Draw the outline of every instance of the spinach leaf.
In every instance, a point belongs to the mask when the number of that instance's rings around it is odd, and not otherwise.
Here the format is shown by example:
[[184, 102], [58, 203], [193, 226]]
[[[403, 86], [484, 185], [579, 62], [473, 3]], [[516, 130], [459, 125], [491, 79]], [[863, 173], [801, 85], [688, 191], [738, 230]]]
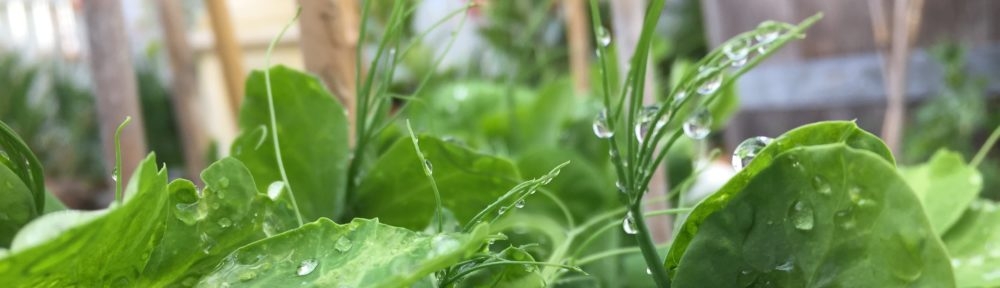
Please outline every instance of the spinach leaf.
[[232, 252], [215, 270], [200, 282], [198, 286], [211, 287], [224, 287], [237, 284], [246, 287], [278, 287], [297, 286], [305, 283], [318, 287], [408, 287], [415, 283], [427, 286], [426, 277], [432, 273], [456, 263], [482, 246], [488, 230], [485, 225], [479, 226], [469, 234], [450, 233], [434, 235], [426, 235], [401, 228], [380, 224], [378, 220], [356, 219], [348, 224], [340, 225], [324, 218], [298, 228], [251, 244]]
[[700, 223], [676, 269], [674, 280], [678, 287], [922, 287], [953, 287], [955, 282], [945, 249], [931, 227], [917, 198], [889, 162], [878, 154], [837, 143], [791, 149], [771, 159], [771, 164], [760, 170], [716, 212]]
[[242, 163], [234, 158], [227, 157], [211, 165], [201, 175], [207, 187], [199, 193], [192, 182], [181, 179], [171, 182], [168, 186], [170, 197], [168, 205], [169, 212], [165, 220], [166, 227], [159, 244], [153, 252], [143, 273], [139, 286], [147, 287], [176, 285], [191, 286], [203, 275], [209, 272], [230, 252], [242, 246], [296, 226], [294, 214], [281, 214], [279, 209], [290, 210], [288, 202], [276, 203], [267, 195], [259, 193], [250, 173]]
[[[403, 138], [378, 159], [360, 185], [357, 201], [353, 206], [359, 217], [378, 217], [387, 224], [417, 230], [421, 230], [427, 226], [435, 211], [435, 202], [431, 184], [423, 170], [424, 163], [418, 158], [411, 139]], [[443, 206], [452, 212], [459, 222], [465, 224], [479, 212], [505, 193], [520, 177], [514, 165], [506, 159], [476, 153], [468, 149], [428, 136], [419, 136], [420, 149], [432, 167], [432, 174], [439, 189]]]
[[927, 163], [912, 167], [901, 167], [899, 171], [921, 201], [934, 229], [939, 235], [943, 235], [959, 218], [972, 201], [976, 199], [982, 187], [982, 177], [975, 167], [967, 166], [960, 153], [944, 150], [938, 150]]
[[0, 203], [0, 247], [9, 247], [17, 232], [30, 221], [39, 215], [35, 209], [33, 193], [29, 189], [21, 180], [14, 171], [4, 165], [0, 165], [0, 199], [4, 199]]
[[[110, 207], [100, 215], [91, 215], [96, 218], [69, 229], [51, 239], [23, 248], [0, 260], [0, 279], [4, 279], [4, 284], [13, 287], [43, 287], [84, 286], [129, 286], [137, 280], [155, 246], [159, 243], [164, 227], [163, 220], [167, 212], [167, 169], [157, 169], [155, 158], [152, 154], [140, 163], [129, 183], [123, 205]], [[67, 221], [79, 221], [69, 219], [61, 212], [44, 216], [35, 221], [45, 221], [46, 217], [61, 217]], [[46, 221], [53, 226], [60, 226], [60, 221]], [[17, 238], [31, 236], [18, 234]], [[47, 229], [40, 228], [32, 231], [43, 231]]]
[[979, 199], [973, 202], [957, 222], [943, 235], [943, 240], [951, 257], [957, 283], [959, 287], [1000, 287], [1000, 204], [991, 200]]
[[[344, 213], [348, 144], [346, 113], [344, 107], [328, 93], [321, 83], [312, 76], [283, 66], [277, 66], [269, 70], [273, 94], [278, 137], [280, 141], [284, 165], [294, 196], [304, 218], [309, 221], [324, 217], [333, 218]], [[255, 70], [247, 79], [246, 95], [240, 111], [239, 124], [241, 133], [232, 145], [231, 154], [243, 162], [253, 175], [259, 191], [265, 191], [270, 183], [282, 180], [272, 143], [269, 108], [263, 72]]]

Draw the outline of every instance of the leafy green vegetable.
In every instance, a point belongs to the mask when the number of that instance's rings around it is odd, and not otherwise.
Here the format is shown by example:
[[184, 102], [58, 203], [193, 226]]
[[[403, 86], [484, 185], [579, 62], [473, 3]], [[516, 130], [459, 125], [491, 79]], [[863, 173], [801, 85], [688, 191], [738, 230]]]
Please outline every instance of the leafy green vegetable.
[[35, 205], [33, 195], [31, 191], [11, 169], [4, 165], [0, 165], [0, 199], [4, 199], [0, 203], [0, 247], [9, 247], [17, 231], [38, 215], [35, 209]]
[[743, 191], [745, 186], [762, 170], [770, 165], [773, 158], [793, 148], [834, 143], [842, 143], [854, 148], [871, 151], [890, 163], [894, 163], [891, 153], [879, 138], [859, 128], [855, 123], [847, 121], [830, 121], [805, 125], [790, 131], [775, 139], [761, 151], [757, 155], [750, 163], [717, 192], [705, 198], [690, 214], [676, 235], [670, 251], [666, 258], [666, 268], [671, 272], [676, 268], [689, 243], [698, 230], [699, 225], [714, 213], [724, 208], [730, 200]]
[[[379, 217], [385, 223], [410, 229], [421, 230], [429, 224], [435, 210], [435, 203], [431, 184], [424, 173], [423, 164], [416, 154], [412, 141], [408, 139], [401, 139], [375, 162], [371, 170], [360, 185], [357, 202], [353, 205], [358, 217], [369, 218]], [[421, 150], [432, 168], [432, 174], [440, 190], [443, 206], [451, 211], [463, 225], [480, 211], [506, 192], [520, 177], [514, 165], [509, 161], [501, 158], [479, 154], [465, 148], [428, 136], [418, 136]]]
[[[524, 249], [517, 247], [508, 247], [485, 261], [477, 264], [480, 265], [490, 265], [489, 263], [500, 264], [498, 265], [485, 266], [472, 272], [467, 276], [457, 283], [457, 287], [515, 287], [520, 288], [541, 287], [545, 287], [546, 283], [539, 273], [541, 269], [535, 265], [531, 264], [515, 263], [503, 263], [511, 261], [534, 262], [534, 258]], [[458, 268], [458, 273], [464, 272], [462, 268], [467, 266], [471, 269], [477, 266], [468, 264]]]
[[225, 158], [209, 166], [201, 175], [207, 186], [200, 194], [193, 183], [182, 179], [169, 183], [170, 199], [168, 205], [171, 211], [165, 220], [166, 227], [160, 242], [152, 254], [140, 280], [140, 286], [149, 287], [182, 284], [189, 286], [203, 275], [211, 271], [220, 260], [231, 251], [249, 243], [295, 227], [296, 219], [291, 215], [278, 213], [279, 209], [289, 210], [290, 203], [283, 203], [284, 207], [275, 203], [266, 195], [259, 193], [250, 173], [242, 163], [234, 158]]
[[954, 278], [943, 246], [931, 227], [917, 199], [892, 165], [879, 155], [838, 143], [792, 149], [773, 158], [772, 163], [762, 169], [718, 211], [709, 216], [699, 225], [676, 270], [674, 281], [678, 287], [741, 287], [752, 286], [803, 287], [948, 287], [954, 286]]
[[952, 259], [952, 264], [957, 282], [959, 287], [1000, 287], [1000, 224], [1000, 204], [991, 200], [980, 199], [973, 202], [962, 216], [942, 238]]
[[[309, 221], [323, 217], [334, 218], [344, 213], [348, 150], [347, 122], [344, 109], [313, 76], [282, 66], [277, 66], [270, 69], [277, 123], [277, 134], [282, 144], [282, 153], [289, 183], [304, 218]], [[248, 77], [246, 90], [247, 95], [241, 108], [239, 120], [241, 133], [232, 146], [232, 155], [243, 162], [254, 176], [258, 190], [263, 191], [272, 183], [281, 179], [270, 138], [269, 111], [263, 72], [255, 71]]]
[[[167, 211], [166, 169], [157, 169], [154, 155], [150, 155], [140, 163], [128, 185], [124, 205], [108, 208], [105, 214], [84, 224], [69, 229], [52, 239], [21, 251], [17, 251], [0, 261], [0, 279], [4, 279], [4, 284], [13, 287], [59, 287], [76, 285], [83, 286], [126, 286], [136, 281], [160, 238], [164, 228], [163, 221]], [[53, 225], [61, 224], [53, 221]]]
[[978, 195], [983, 183], [981, 174], [973, 167], [967, 165], [960, 154], [946, 150], [939, 150], [928, 162], [919, 166], [900, 168], [899, 171], [921, 201], [934, 229], [939, 235], [943, 235], [962, 215], [966, 208]]
[[225, 287], [228, 283], [248, 287], [280, 287], [304, 284], [321, 287], [406, 287], [419, 282], [420, 286], [429, 286], [426, 277], [432, 273], [456, 263], [482, 246], [488, 229], [485, 225], [478, 226], [471, 234], [450, 233], [434, 235], [425, 235], [405, 229], [381, 224], [376, 220], [356, 219], [349, 224], [339, 225], [322, 218], [317, 221], [267, 239], [248, 245], [233, 252], [209, 275], [200, 282], [198, 286], [211, 287]]
[[34, 208], [37, 215], [42, 212], [45, 203], [44, 198], [45, 193], [44, 180], [41, 164], [37, 158], [31, 151], [21, 138], [8, 126], [4, 123], [0, 121], [0, 164], [6, 165], [9, 170], [15, 173], [30, 191], [32, 196], [34, 206], [28, 206]]

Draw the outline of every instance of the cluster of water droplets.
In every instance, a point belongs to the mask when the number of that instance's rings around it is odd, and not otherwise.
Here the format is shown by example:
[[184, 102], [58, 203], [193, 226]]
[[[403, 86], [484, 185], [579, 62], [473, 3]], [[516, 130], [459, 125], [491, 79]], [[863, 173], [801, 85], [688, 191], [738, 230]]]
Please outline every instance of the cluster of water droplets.
[[757, 155], [762, 150], [774, 140], [772, 138], [761, 136], [757, 136], [745, 140], [738, 145], [735, 149], [732, 156], [732, 165], [735, 170], [739, 171], [746, 167]]
[[747, 63], [750, 50], [751, 43], [748, 38], [740, 38], [742, 39], [737, 39], [733, 42], [723, 47], [723, 52], [731, 62], [731, 66], [735, 68], [741, 67]]

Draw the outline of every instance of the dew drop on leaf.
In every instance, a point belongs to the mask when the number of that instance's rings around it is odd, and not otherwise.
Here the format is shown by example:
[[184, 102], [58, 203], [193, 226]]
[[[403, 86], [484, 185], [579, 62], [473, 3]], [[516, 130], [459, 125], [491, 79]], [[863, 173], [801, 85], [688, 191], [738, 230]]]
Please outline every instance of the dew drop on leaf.
[[655, 123], [655, 129], [661, 129], [666, 123], [661, 119], [655, 119], [660, 106], [654, 105], [649, 105], [644, 107], [643, 107], [638, 118], [639, 122], [634, 127], [635, 136], [639, 143], [643, 143], [650, 127]]
[[704, 139], [710, 132], [710, 127], [712, 123], [712, 115], [708, 110], [703, 108], [696, 112], [685, 121], [683, 128], [685, 135], [693, 139], [698, 140]]
[[652, 275], [651, 269], [647, 267], [645, 271], [647, 275]]
[[296, 275], [301, 276], [309, 275], [309, 274], [313, 272], [318, 265], [317, 261], [313, 259], [309, 259], [302, 261], [298, 266], [296, 270]]
[[238, 274], [239, 280], [246, 282], [247, 281], [253, 280], [257, 276], [256, 272], [252, 271], [243, 271], [239, 275]]
[[111, 179], [115, 182], [119, 181], [118, 180], [118, 173], [119, 173], [117, 168], [114, 168], [111, 174]]
[[764, 44], [769, 44], [778, 38], [779, 34], [779, 28], [772, 23], [765, 22], [760, 24], [757, 29], [758, 29], [758, 34], [754, 35], [754, 37], [759, 43]]
[[607, 47], [610, 45], [611, 41], [612, 40], [611, 35], [607, 29], [602, 26], [597, 29], [596, 34], [598, 43], [603, 47]]
[[743, 38], [745, 39], [738, 39], [731, 43], [723, 47], [723, 51], [732, 63], [731, 65], [734, 67], [741, 67], [747, 62], [750, 49], [749, 50], [750, 43], [749, 39]]
[[282, 181], [274, 181], [268, 186], [267, 190], [267, 194], [270, 199], [274, 200], [278, 200], [279, 196], [280, 198], [281, 193], [285, 186], [285, 183]]
[[346, 252], [350, 250], [353, 246], [353, 244], [351, 240], [346, 237], [340, 237], [335, 244], [335, 249], [340, 252]]
[[627, 193], [626, 186], [625, 188], [624, 184], [617, 180], [615, 184], [617, 189], [620, 193]]
[[757, 136], [745, 140], [738, 145], [735, 149], [732, 156], [732, 167], [737, 171], [744, 169], [756, 156], [763, 149], [772, 142], [772, 138], [761, 136]]
[[219, 219], [218, 221], [218, 225], [223, 228], [227, 228], [231, 226], [232, 226], [233, 222], [228, 218], [222, 217], [224, 218]]
[[723, 78], [722, 74], [717, 74], [704, 83], [698, 87], [697, 92], [702, 95], [710, 95], [716, 92], [721, 86]]
[[687, 93], [685, 91], [681, 91], [675, 94], [671, 104], [675, 109], [680, 106], [687, 97]]
[[607, 120], [607, 111], [601, 111], [596, 117], [593, 122], [592, 127], [594, 133], [598, 138], [603, 139], [611, 138], [614, 134], [613, 130], [609, 126]]
[[801, 201], [796, 201], [791, 210], [789, 215], [795, 228], [800, 230], [807, 231], [813, 229], [814, 225], [814, 213], [813, 209], [809, 203]]
[[224, 188], [223, 189], [228, 187], [230, 183], [230, 180], [226, 177], [222, 177], [218, 180], [218, 184], [220, 188]]
[[509, 208], [510, 207], [505, 206], [501, 206], [498, 210], [498, 215], [502, 215], [506, 213]]
[[525, 205], [525, 201], [524, 199], [520, 199], [516, 201], [514, 205], [517, 208], [523, 208]]
[[812, 181], [813, 186], [816, 191], [821, 194], [826, 195], [830, 195], [832, 191], [832, 190], [829, 183], [820, 176], [815, 176]]
[[774, 268], [776, 270], [788, 272], [788, 271], [792, 271], [794, 267], [794, 264], [792, 260], [789, 260]]
[[633, 235], [637, 234], [638, 232], [634, 217], [633, 216], [631, 212], [631, 211], [626, 214], [626, 216], [623, 220], [622, 224], [623, 230], [626, 234]]

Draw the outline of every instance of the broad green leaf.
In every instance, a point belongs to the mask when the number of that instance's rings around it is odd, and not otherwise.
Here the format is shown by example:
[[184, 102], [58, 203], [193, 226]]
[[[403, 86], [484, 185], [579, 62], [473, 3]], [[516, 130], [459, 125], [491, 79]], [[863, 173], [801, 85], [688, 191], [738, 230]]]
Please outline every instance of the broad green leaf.
[[[417, 156], [411, 139], [406, 138], [399, 141], [376, 161], [360, 185], [357, 202], [353, 206], [359, 217], [380, 218], [384, 223], [415, 230], [421, 230], [429, 224], [435, 210], [435, 201], [431, 183], [423, 171], [422, 162]], [[418, 139], [421, 150], [432, 167], [432, 174], [439, 189], [443, 206], [453, 212], [458, 221], [465, 224], [480, 211], [492, 203], [514, 185], [520, 177], [515, 167], [510, 161], [500, 158], [476, 153], [468, 149], [428, 136], [419, 136]]]
[[417, 283], [432, 273], [454, 264], [466, 257], [482, 246], [487, 232], [487, 226], [480, 226], [468, 235], [451, 233], [432, 235], [426, 235], [402, 228], [381, 224], [377, 220], [357, 219], [348, 224], [340, 225], [324, 218], [279, 235], [250, 244], [233, 252], [210, 274], [198, 284], [203, 287], [225, 287], [231, 284], [246, 287], [283, 287], [305, 285], [315, 287], [409, 287], [412, 283], [427, 286], [425, 282]]
[[674, 283], [679, 287], [736, 287], [759, 286], [790, 287], [953, 287], [955, 282], [945, 249], [931, 227], [918, 200], [894, 167], [878, 155], [839, 143], [793, 149], [774, 157], [772, 163], [758, 173], [719, 210], [709, 216], [694, 231], [686, 230], [681, 233], [695, 232], [674, 274]]
[[891, 152], [879, 138], [859, 128], [854, 122], [846, 121], [829, 121], [805, 125], [792, 130], [775, 139], [761, 151], [757, 155], [747, 166], [737, 174], [718, 191], [702, 200], [689, 215], [675, 237], [674, 241], [666, 258], [666, 268], [672, 272], [676, 267], [699, 226], [706, 218], [725, 207], [729, 200], [740, 193], [749, 182], [757, 173], [770, 165], [773, 158], [786, 151], [799, 147], [836, 143], [843, 143], [853, 148], [871, 151], [890, 163], [894, 163]]
[[259, 193], [250, 173], [242, 163], [234, 158], [227, 157], [209, 166], [201, 175], [207, 187], [199, 193], [192, 182], [184, 179], [175, 180], [168, 185], [170, 196], [168, 206], [170, 210], [165, 220], [166, 227], [160, 243], [153, 252], [143, 273], [140, 285], [145, 287], [164, 286], [191, 286], [203, 275], [209, 272], [230, 252], [242, 246], [296, 226], [294, 215], [279, 216], [278, 209], [290, 210], [290, 202], [283, 203], [285, 207], [279, 207], [267, 195]]
[[136, 281], [159, 240], [164, 228], [164, 221], [167, 211], [166, 169], [157, 169], [154, 155], [149, 155], [136, 169], [126, 191], [126, 197], [123, 205], [110, 207], [105, 213], [84, 224], [70, 228], [52, 239], [10, 255], [0, 261], [0, 278], [7, 287], [50, 287], [83, 286], [127, 286]]
[[[274, 100], [278, 137], [280, 142], [284, 165], [290, 186], [304, 218], [309, 221], [324, 217], [333, 218], [344, 213], [346, 174], [348, 159], [346, 112], [339, 102], [333, 98], [314, 77], [283, 66], [277, 66], [269, 70]], [[242, 161], [253, 175], [259, 191], [265, 191], [269, 184], [281, 180], [279, 168], [275, 158], [268, 102], [263, 72], [255, 71], [248, 77], [246, 90], [247, 94], [240, 112], [239, 123], [241, 134], [233, 143], [231, 155]]]
[[967, 165], [960, 154], [946, 150], [938, 150], [926, 164], [910, 167], [901, 167], [899, 171], [921, 201], [934, 229], [938, 235], [943, 235], [962, 215], [966, 208], [978, 195], [983, 183], [982, 177], [976, 168]]
[[949, 253], [952, 258], [951, 263], [954, 270], [957, 283], [959, 287], [1000, 287], [1000, 204], [991, 200], [980, 199], [973, 202], [959, 220], [943, 235], [943, 240]]
[[[542, 269], [536, 265], [519, 263], [517, 264], [507, 264], [490, 266], [476, 270], [457, 283], [456, 287], [512, 287], [520, 288], [545, 287], [546, 283], [539, 273]], [[494, 263], [504, 261], [526, 261], [533, 262], [535, 260], [528, 252], [521, 248], [515, 247], [509, 247], [495, 255], [490, 259], [479, 264]], [[469, 265], [470, 269], [476, 265]], [[463, 272], [461, 268], [457, 272]]]
[[17, 232], [30, 221], [35, 218], [38, 214], [35, 209], [33, 194], [30, 190], [13, 171], [4, 165], [0, 165], [0, 203], [0, 247], [6, 248], [9, 247]]

